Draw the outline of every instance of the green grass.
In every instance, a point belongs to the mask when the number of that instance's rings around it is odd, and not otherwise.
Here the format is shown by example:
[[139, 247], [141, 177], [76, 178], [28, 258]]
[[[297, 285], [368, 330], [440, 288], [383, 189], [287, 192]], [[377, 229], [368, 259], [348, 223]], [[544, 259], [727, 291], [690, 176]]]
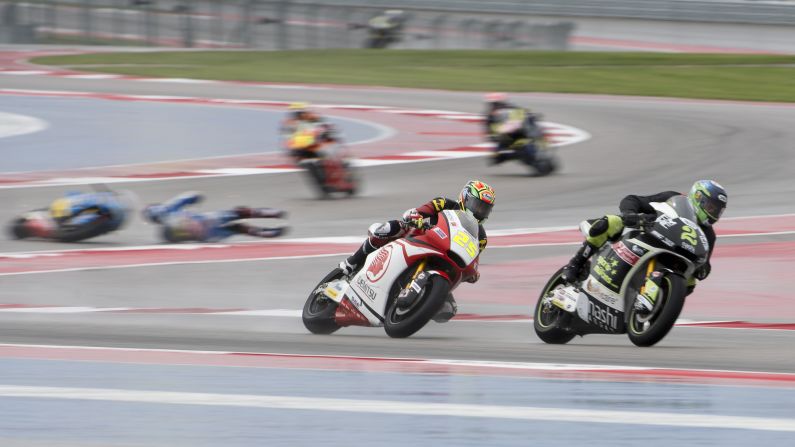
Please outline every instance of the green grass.
[[158, 77], [173, 77], [228, 80], [371, 85], [481, 91], [540, 92], [565, 92], [795, 102], [795, 56], [674, 54], [646, 53], [467, 51], [312, 50], [285, 52], [255, 52], [251, 51], [203, 52], [122, 53], [43, 57], [33, 61], [48, 65], [62, 65], [92, 71]]

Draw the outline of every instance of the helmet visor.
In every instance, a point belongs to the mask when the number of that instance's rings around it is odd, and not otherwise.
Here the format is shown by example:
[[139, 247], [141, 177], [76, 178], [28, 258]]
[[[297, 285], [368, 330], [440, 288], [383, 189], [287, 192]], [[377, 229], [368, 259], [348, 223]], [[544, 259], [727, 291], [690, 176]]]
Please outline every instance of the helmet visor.
[[466, 194], [464, 201], [464, 208], [470, 211], [477, 220], [482, 222], [488, 218], [492, 210], [493, 205], [485, 202], [479, 198], [474, 196], [470, 194]]
[[704, 196], [701, 202], [701, 206], [704, 211], [707, 215], [707, 220], [709, 224], [713, 224], [719, 220], [725, 209], [726, 204], [720, 200]]

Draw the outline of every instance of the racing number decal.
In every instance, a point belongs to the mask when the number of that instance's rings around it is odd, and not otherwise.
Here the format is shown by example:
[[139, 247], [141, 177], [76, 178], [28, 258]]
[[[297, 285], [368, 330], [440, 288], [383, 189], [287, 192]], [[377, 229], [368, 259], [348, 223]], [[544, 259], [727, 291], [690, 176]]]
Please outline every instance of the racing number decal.
[[694, 246], [697, 245], [697, 234], [694, 228], [687, 226], [683, 226], [682, 230], [681, 239], [687, 242]]
[[462, 247], [464, 247], [469, 255], [474, 258], [477, 254], [477, 248], [475, 244], [467, 234], [463, 232], [458, 232], [452, 240]]

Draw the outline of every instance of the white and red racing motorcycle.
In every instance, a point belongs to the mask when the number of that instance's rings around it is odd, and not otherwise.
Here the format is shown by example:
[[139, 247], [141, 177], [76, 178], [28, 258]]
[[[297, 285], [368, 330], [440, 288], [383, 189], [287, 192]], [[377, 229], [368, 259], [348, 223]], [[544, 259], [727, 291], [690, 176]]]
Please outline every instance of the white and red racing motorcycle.
[[425, 326], [442, 307], [450, 293], [464, 280], [471, 280], [477, 276], [479, 250], [478, 223], [469, 212], [445, 210], [440, 212], [435, 226], [391, 242], [369, 255], [361, 268], [348, 277], [338, 267], [326, 275], [312, 291], [305, 304], [302, 317], [306, 328], [314, 334], [330, 334], [342, 327], [353, 325], [375, 327], [383, 326], [388, 336], [399, 338], [410, 336]]

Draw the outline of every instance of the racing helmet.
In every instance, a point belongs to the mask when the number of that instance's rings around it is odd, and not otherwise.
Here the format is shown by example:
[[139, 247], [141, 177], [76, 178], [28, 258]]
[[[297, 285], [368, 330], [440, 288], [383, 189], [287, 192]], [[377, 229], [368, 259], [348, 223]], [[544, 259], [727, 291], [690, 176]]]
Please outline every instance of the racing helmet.
[[507, 94], [500, 92], [492, 92], [484, 95], [484, 101], [487, 103], [503, 103], [507, 101]]
[[302, 116], [309, 113], [309, 104], [305, 102], [293, 102], [289, 104], [288, 109], [291, 115], [295, 119], [301, 119]]
[[710, 226], [719, 220], [727, 205], [727, 194], [724, 188], [719, 184], [712, 180], [700, 180], [695, 182], [687, 195], [695, 211], [700, 224]]
[[493, 208], [495, 201], [495, 193], [492, 187], [485, 183], [479, 180], [472, 180], [467, 183], [462, 190], [459, 197], [459, 203], [462, 210], [468, 211], [481, 223], [485, 222], [488, 218]]

